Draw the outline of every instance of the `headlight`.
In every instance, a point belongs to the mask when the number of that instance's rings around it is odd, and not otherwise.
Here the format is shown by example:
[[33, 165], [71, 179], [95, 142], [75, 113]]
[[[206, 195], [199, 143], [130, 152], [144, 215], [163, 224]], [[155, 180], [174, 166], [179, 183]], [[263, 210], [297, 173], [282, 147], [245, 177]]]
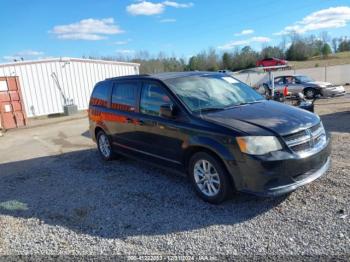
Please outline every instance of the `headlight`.
[[279, 141], [276, 137], [272, 136], [247, 136], [245, 137], [237, 137], [236, 139], [241, 151], [248, 154], [255, 155], [262, 155], [275, 151], [282, 149], [282, 147]]

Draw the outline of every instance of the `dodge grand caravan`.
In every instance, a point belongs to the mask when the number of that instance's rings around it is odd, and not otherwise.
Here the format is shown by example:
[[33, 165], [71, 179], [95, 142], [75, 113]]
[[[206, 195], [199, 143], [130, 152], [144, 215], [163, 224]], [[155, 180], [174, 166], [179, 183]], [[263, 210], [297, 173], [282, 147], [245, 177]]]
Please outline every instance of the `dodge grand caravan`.
[[287, 193], [320, 177], [326, 172], [330, 164], [330, 140], [319, 117], [312, 113], [277, 102], [266, 100], [250, 87], [230, 76], [220, 73], [194, 72], [183, 72], [152, 75], [127, 76], [108, 79], [98, 83], [93, 90], [89, 107], [90, 131], [93, 138], [103, 159], [110, 160], [120, 155], [134, 157], [178, 171], [186, 172], [197, 194], [206, 201], [213, 203], [219, 203], [226, 199], [233, 190], [251, 193], [263, 196], [275, 196]]

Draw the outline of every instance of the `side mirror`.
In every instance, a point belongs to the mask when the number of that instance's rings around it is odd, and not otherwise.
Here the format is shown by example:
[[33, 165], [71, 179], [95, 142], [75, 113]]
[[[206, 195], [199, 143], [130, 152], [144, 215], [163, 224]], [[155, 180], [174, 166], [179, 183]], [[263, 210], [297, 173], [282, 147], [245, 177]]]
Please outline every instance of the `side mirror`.
[[173, 118], [175, 115], [175, 109], [174, 105], [170, 104], [165, 104], [160, 106], [160, 116], [162, 117], [169, 118]]

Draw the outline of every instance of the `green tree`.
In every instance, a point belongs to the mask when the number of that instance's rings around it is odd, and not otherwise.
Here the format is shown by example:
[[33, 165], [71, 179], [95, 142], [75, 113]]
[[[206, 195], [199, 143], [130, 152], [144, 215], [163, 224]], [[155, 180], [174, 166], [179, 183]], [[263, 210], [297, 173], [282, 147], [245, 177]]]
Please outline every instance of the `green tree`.
[[199, 66], [198, 65], [198, 61], [196, 56], [192, 56], [189, 61], [188, 66], [188, 70], [191, 71], [198, 70]]
[[286, 56], [288, 60], [297, 61], [302, 61], [307, 60], [310, 56], [310, 49], [306, 42], [301, 40], [297, 40], [296, 42], [293, 42], [286, 52]]
[[227, 69], [231, 70], [232, 68], [231, 63], [232, 65], [232, 58], [230, 54], [226, 52], [222, 55], [222, 67], [223, 69]]
[[276, 58], [284, 58], [284, 54], [282, 49], [279, 47], [275, 47], [270, 46], [263, 48], [261, 51], [260, 56], [262, 59], [275, 57]]
[[341, 52], [350, 51], [350, 40], [348, 40], [345, 38], [346, 39], [342, 39], [339, 44], [338, 47], [338, 52]]
[[327, 58], [332, 52], [330, 45], [328, 43], [324, 43], [323, 47], [322, 48], [322, 56], [325, 58]]

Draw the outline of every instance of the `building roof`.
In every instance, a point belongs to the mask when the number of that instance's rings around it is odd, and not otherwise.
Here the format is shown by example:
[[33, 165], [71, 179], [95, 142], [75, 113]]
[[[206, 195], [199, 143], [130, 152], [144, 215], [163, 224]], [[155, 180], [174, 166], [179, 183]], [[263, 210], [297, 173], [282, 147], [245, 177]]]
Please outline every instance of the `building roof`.
[[34, 60], [22, 61], [7, 63], [0, 64], [0, 67], [16, 66], [20, 65], [37, 64], [43, 63], [58, 62], [79, 62], [90, 63], [107, 64], [124, 65], [135, 66], [139, 66], [141, 65], [137, 63], [125, 62], [114, 61], [100, 60], [88, 59], [76, 58], [66, 57], [62, 57], [60, 58], [54, 58], [44, 59]]

